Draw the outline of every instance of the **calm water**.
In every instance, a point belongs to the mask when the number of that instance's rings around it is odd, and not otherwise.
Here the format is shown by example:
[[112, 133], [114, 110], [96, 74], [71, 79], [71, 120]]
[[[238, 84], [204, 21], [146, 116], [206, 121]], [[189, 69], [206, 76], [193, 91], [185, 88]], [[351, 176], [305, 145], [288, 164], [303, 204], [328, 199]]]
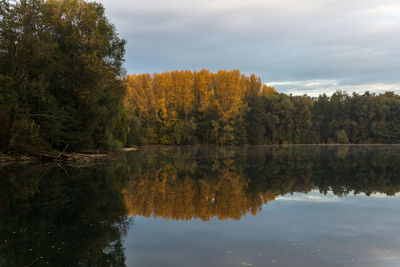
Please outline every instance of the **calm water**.
[[52, 165], [40, 166], [13, 165], [0, 167], [0, 266], [308, 266], [400, 266], [400, 198], [397, 194], [400, 190], [400, 146], [291, 146], [277, 147], [257, 146], [253, 147], [147, 147], [126, 154], [118, 161], [86, 168], [61, 167]]

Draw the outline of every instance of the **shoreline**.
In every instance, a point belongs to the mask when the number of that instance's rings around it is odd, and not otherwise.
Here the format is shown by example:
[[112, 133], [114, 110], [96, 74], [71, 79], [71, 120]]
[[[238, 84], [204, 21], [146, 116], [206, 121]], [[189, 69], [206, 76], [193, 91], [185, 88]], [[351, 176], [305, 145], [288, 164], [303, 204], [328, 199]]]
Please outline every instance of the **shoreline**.
[[140, 147], [189, 147], [193, 146], [204, 147], [241, 147], [239, 146], [248, 147], [254, 147], [258, 146], [275, 147], [304, 146], [338, 147], [349, 147], [360, 146], [365, 147], [372, 146], [370, 147], [387, 146], [400, 146], [400, 144], [269, 144], [253, 145], [249, 144], [237, 145], [224, 145], [208, 144], [186, 145], [151, 144], [146, 145], [122, 148], [121, 151], [105, 153], [89, 153], [67, 152], [35, 152], [18, 155], [14, 155], [0, 154], [0, 166], [9, 164], [20, 163], [26, 164], [33, 163], [41, 164], [42, 163], [51, 163], [51, 162], [73, 166], [78, 166], [98, 163], [108, 160], [112, 160], [118, 157], [119, 153], [126, 152], [136, 151], [140, 149]]
[[88, 153], [66, 152], [34, 152], [18, 155], [0, 155], [0, 165], [18, 163], [23, 163], [27, 164], [32, 163], [51, 163], [49, 162], [59, 163], [72, 166], [78, 166], [81, 164], [91, 164], [105, 161], [115, 159], [118, 155], [121, 152], [135, 151], [139, 149], [136, 147], [128, 147], [121, 149], [121, 151], [107, 153]]
[[186, 145], [180, 144], [182, 145], [174, 144], [149, 144], [141, 145], [141, 147], [193, 147], [191, 146], [196, 147], [196, 146], [201, 147], [242, 147], [240, 146], [247, 147], [254, 147], [258, 146], [273, 147], [299, 146], [400, 146], [400, 143], [388, 144], [383, 143], [381, 144], [375, 144], [377, 143], [371, 144], [333, 144], [335, 143], [329, 144], [322, 143], [320, 144], [310, 144], [304, 143], [302, 144], [249, 144], [236, 144], [228, 145], [208, 144], [204, 144]]

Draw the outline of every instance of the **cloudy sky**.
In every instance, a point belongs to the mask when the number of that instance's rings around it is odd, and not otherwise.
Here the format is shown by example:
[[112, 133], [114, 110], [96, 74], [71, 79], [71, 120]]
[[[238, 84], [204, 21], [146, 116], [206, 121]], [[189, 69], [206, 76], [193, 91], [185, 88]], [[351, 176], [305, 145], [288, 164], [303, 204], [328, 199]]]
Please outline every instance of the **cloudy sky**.
[[328, 93], [340, 89], [350, 92], [367, 90], [377, 92], [389, 90], [400, 92], [400, 0], [195, 0], [100, 0], [106, 8], [107, 15], [116, 26], [121, 37], [127, 40], [126, 68], [128, 73], [161, 72], [166, 70], [185, 69], [198, 70], [205, 68], [215, 71], [219, 69], [238, 69], [245, 73], [254, 73], [260, 76], [265, 83], [275, 86], [280, 92], [315, 95], [324, 92]]

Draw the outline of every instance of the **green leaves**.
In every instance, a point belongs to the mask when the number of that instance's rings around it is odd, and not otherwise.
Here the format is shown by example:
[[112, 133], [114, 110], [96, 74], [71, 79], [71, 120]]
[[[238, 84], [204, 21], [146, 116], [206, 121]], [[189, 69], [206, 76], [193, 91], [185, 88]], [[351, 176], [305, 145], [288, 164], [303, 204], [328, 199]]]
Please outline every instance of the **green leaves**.
[[[10, 144], [15, 136], [15, 129], [9, 126], [20, 120], [26, 120], [29, 126], [32, 121], [38, 128], [38, 134], [51, 148], [60, 149], [68, 143], [71, 150], [110, 150], [125, 143], [127, 128], [127, 120], [121, 119], [124, 111], [122, 102], [125, 92], [125, 87], [120, 78], [124, 52], [125, 41], [119, 38], [114, 26], [107, 19], [101, 4], [77, 0], [29, 0], [12, 3], [2, 0], [0, 7], [0, 80], [8, 79], [0, 93], [0, 101], [11, 97], [14, 101], [6, 101], [0, 111], [3, 123], [0, 127], [6, 132], [1, 139], [1, 151], [12, 152], [13, 148]], [[9, 111], [14, 110], [14, 117]], [[21, 143], [16, 140], [12, 143]]]

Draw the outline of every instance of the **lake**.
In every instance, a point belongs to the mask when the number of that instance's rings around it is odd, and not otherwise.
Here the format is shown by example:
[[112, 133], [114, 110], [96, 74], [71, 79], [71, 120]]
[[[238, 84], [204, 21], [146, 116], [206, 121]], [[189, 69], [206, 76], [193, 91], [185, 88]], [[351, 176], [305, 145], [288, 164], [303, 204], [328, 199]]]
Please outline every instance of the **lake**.
[[87, 167], [78, 168], [51, 164], [35, 165], [14, 164], [0, 167], [0, 266], [308, 266], [400, 266], [400, 180], [400, 146], [250, 146], [228, 147], [186, 146], [180, 147], [149, 146], [124, 154], [117, 160]]

